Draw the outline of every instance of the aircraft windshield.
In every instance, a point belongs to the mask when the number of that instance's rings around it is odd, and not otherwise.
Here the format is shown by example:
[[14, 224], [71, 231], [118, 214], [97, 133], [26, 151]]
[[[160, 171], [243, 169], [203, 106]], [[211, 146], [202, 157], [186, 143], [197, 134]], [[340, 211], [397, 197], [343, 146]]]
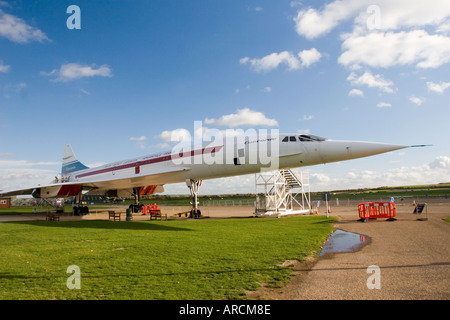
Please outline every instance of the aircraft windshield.
[[300, 141], [324, 141], [327, 139], [325, 138], [324, 138], [312, 135], [300, 135], [299, 138]]
[[323, 141], [327, 140], [326, 138], [318, 137], [319, 136], [310, 135], [302, 134], [304, 135], [299, 135], [297, 141], [297, 136], [291, 135], [293, 136], [285, 136], [282, 140], [282, 142], [294, 142], [299, 141], [303, 142], [310, 141]]

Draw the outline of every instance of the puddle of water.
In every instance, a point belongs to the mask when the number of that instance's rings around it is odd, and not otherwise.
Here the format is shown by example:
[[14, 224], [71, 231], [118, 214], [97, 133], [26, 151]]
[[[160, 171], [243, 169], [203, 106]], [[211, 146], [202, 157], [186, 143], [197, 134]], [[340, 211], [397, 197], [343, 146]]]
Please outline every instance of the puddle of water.
[[321, 252], [318, 256], [322, 256], [328, 253], [353, 252], [358, 250], [367, 243], [367, 239], [365, 236], [358, 234], [337, 229], [337, 230], [330, 235], [325, 243]]

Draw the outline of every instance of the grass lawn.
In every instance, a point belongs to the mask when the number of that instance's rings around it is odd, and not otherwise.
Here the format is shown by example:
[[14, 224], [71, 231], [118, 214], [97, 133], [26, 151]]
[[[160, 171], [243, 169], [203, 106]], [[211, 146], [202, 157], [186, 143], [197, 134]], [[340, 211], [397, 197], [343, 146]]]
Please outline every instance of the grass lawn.
[[[283, 261], [295, 259], [300, 260], [312, 254], [318, 255], [324, 240], [333, 230], [332, 225], [335, 219], [321, 216], [304, 216], [275, 219], [270, 218], [185, 220], [151, 221], [124, 221], [120, 222], [104, 221], [51, 222], [43, 221], [15, 222], [0, 223], [0, 299], [214, 299], [245, 299], [245, 290], [256, 290], [261, 283], [272, 286], [280, 286], [290, 279], [291, 269], [279, 266]], [[71, 274], [66, 272], [70, 265], [79, 266], [81, 274], [81, 289], [68, 290], [66, 283]]]
[[[37, 207], [27, 206], [13, 206], [15, 207], [7, 208], [0, 208], [0, 216], [3, 215], [20, 215], [28, 213], [32, 213], [36, 211], [39, 212], [45, 212], [46, 210], [55, 211], [55, 208], [50, 206], [42, 206]], [[110, 206], [91, 206], [90, 209], [94, 212], [96, 211], [94, 210], [108, 209], [112, 207]], [[73, 210], [72, 206], [65, 206], [64, 209], [65, 212], [72, 212]]]
[[[0, 215], [21, 215], [25, 213], [32, 213], [34, 208], [25, 206], [26, 207], [20, 207], [4, 208], [0, 208]], [[55, 209], [49, 206], [44, 206], [46, 207], [39, 207], [38, 211], [39, 210], [53, 210]]]

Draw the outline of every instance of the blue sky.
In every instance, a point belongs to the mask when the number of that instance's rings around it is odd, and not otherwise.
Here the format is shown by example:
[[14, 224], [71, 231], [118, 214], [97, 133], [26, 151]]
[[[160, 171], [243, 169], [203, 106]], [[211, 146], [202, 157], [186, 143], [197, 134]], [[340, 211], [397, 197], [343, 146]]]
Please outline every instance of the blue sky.
[[[450, 115], [450, 5], [447, 0], [421, 1], [353, 0], [331, 1], [240, 1], [236, 0], [179, 1], [0, 1], [0, 190], [50, 181], [59, 171], [63, 145], [70, 142], [79, 159], [89, 166], [148, 154], [171, 148], [167, 136], [174, 130], [184, 129], [193, 133], [195, 121], [202, 121], [206, 127], [228, 128], [239, 122], [239, 128], [262, 128], [277, 129], [281, 132], [307, 132], [332, 139], [372, 141], [406, 145], [417, 144], [434, 144], [429, 148], [408, 149], [368, 158], [306, 168], [310, 172], [312, 189], [317, 190], [446, 182], [450, 181], [449, 119]], [[204, 182], [201, 192], [206, 193], [254, 192], [253, 175]], [[80, 7], [81, 29], [68, 29], [66, 22], [71, 15], [66, 12], [72, 3]], [[187, 193], [187, 188], [182, 184], [165, 187], [168, 193]]]

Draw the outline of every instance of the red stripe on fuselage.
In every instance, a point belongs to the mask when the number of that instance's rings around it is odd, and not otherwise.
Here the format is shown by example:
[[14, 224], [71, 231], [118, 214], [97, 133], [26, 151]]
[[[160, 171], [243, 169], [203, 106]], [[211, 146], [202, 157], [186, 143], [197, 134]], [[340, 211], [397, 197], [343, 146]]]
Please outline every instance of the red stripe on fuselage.
[[137, 167], [145, 165], [163, 162], [168, 161], [174, 159], [178, 159], [187, 157], [191, 157], [196, 155], [207, 154], [212, 154], [221, 150], [223, 146], [214, 146], [216, 147], [211, 147], [189, 151], [183, 153], [177, 154], [173, 154], [164, 156], [157, 158], [139, 161], [133, 163], [125, 164], [107, 168], [96, 170], [97, 171], [88, 172], [75, 176], [75, 178], [81, 178], [94, 175], [126, 169]]

